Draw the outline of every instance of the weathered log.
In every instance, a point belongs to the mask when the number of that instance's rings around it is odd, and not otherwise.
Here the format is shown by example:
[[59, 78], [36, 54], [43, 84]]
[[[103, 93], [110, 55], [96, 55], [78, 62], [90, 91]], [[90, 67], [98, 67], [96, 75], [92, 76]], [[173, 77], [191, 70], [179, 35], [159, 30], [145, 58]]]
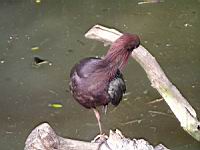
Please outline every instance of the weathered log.
[[[176, 117], [179, 121], [184, 130], [188, 132], [191, 135], [197, 140], [200, 141], [200, 122], [198, 121], [196, 113], [194, 109], [182, 95], [179, 91], [169, 80], [154, 57], [141, 45], [136, 49], [132, 52], [132, 58], [134, 58], [142, 67], [145, 71], [151, 83], [152, 87], [154, 87], [160, 94], [164, 99]], [[108, 45], [112, 43], [123, 34], [114, 29], [107, 28], [100, 25], [94, 25], [85, 35], [85, 37], [90, 39], [94, 39], [99, 41], [104, 42], [104, 44]]]
[[34, 129], [28, 137], [25, 144], [25, 149], [23, 150], [168, 150], [166, 147], [161, 144], [157, 145], [155, 148], [146, 141], [142, 139], [135, 139], [131, 140], [127, 138], [124, 137], [119, 130], [114, 131], [116, 132], [110, 131], [110, 133], [108, 139], [103, 141], [99, 143], [99, 142], [95, 143], [75, 140], [64, 138], [57, 136], [53, 129], [51, 128], [49, 124], [45, 123], [43, 123]]

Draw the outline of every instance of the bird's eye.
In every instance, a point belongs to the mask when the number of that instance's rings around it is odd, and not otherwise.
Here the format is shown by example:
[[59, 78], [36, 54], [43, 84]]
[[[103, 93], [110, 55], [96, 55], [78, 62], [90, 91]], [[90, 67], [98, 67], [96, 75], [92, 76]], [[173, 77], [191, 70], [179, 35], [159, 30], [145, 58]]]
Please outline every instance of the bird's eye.
[[133, 51], [134, 47], [130, 45], [129, 45], [126, 47], [127, 51]]

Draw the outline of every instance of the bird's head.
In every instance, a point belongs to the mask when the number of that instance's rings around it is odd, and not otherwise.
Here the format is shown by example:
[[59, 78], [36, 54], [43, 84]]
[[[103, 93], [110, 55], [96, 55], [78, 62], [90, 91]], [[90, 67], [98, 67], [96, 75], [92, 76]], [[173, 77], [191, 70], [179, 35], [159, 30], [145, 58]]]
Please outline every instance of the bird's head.
[[132, 51], [138, 47], [139, 47], [140, 43], [140, 40], [138, 36], [134, 34], [125, 33], [121, 36], [113, 43], [112, 44], [105, 57], [108, 60], [113, 63], [118, 64], [120, 70], [123, 69]]
[[131, 52], [140, 45], [140, 41], [139, 37], [135, 34], [133, 34], [125, 33], [121, 36], [111, 45], [110, 49], [112, 52], [112, 50], [116, 51], [119, 50], [127, 52]]

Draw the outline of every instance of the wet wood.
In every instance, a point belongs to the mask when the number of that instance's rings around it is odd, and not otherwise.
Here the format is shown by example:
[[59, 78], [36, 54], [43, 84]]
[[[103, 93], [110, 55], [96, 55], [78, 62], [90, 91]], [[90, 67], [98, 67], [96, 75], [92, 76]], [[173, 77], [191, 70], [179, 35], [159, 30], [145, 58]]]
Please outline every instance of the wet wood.
[[110, 133], [108, 139], [100, 142], [94, 143], [84, 141], [80, 141], [71, 139], [63, 138], [59, 136], [58, 137], [52, 128], [51, 128], [49, 124], [45, 123], [43, 123], [34, 129], [28, 137], [25, 144], [25, 149], [23, 150], [168, 150], [166, 147], [161, 144], [158, 145], [154, 147], [151, 145], [146, 141], [142, 139], [135, 139], [131, 140], [127, 138], [124, 137], [119, 130], [114, 131], [116, 132], [110, 131]]
[[[196, 113], [194, 109], [182, 95], [179, 91], [169, 80], [160, 66], [156, 60], [148, 51], [148, 50], [141, 45], [136, 49], [132, 52], [132, 58], [134, 58], [141, 66], [145, 71], [151, 83], [152, 87], [154, 87], [160, 94], [164, 99], [176, 117], [179, 121], [184, 130], [188, 132], [191, 135], [197, 140], [200, 141], [200, 122], [198, 121]], [[103, 26], [99, 25], [96, 25], [90, 29], [85, 35], [86, 38], [97, 40], [102, 42], [106, 45], [109, 45], [122, 35], [123, 34], [114, 29], [107, 28]]]

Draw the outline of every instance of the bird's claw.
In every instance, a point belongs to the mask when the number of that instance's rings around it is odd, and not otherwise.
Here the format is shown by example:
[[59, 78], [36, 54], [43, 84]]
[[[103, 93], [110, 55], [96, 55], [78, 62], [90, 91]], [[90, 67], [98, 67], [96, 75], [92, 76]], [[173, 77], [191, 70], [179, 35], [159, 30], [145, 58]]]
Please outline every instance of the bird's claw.
[[102, 134], [100, 134], [95, 137], [91, 142], [92, 143], [101, 143], [105, 142], [108, 138], [108, 136], [104, 133]]

